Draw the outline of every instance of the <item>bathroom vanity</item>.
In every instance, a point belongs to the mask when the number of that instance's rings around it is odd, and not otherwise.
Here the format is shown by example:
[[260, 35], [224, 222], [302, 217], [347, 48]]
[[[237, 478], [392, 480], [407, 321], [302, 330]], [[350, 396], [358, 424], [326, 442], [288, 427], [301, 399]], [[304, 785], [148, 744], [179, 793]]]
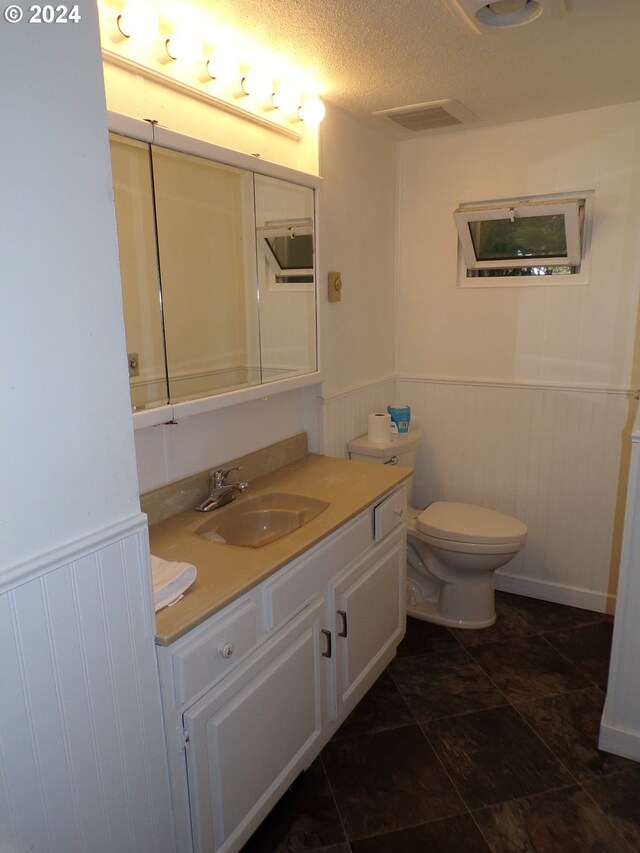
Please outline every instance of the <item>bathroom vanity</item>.
[[[237, 513], [244, 502], [261, 495], [293, 495], [325, 503], [327, 507], [301, 527], [262, 547], [243, 547], [214, 542], [202, 535], [211, 528], [211, 515], [226, 513], [227, 508], [204, 514], [186, 508], [150, 527], [151, 552], [165, 558], [193, 561], [199, 570], [196, 583], [178, 604], [157, 613], [157, 648], [178, 846], [180, 852], [238, 851], [301, 771], [308, 766], [393, 657], [404, 632], [405, 480], [412, 471], [306, 454], [306, 440], [292, 438], [288, 461], [254, 479], [250, 475], [256, 460], [246, 457], [242, 477], [250, 482], [250, 492], [233, 503]], [[195, 507], [189, 485], [176, 484], [172, 507], [186, 499]], [[155, 497], [156, 508], [166, 504], [167, 494]]]

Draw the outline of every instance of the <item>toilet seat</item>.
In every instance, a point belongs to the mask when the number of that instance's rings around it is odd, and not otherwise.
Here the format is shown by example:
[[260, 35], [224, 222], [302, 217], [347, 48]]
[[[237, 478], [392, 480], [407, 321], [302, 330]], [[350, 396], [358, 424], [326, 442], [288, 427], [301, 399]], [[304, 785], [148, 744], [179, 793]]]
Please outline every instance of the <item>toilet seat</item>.
[[504, 546], [518, 550], [525, 544], [527, 536], [527, 526], [517, 519], [500, 512], [483, 507], [461, 503], [449, 502], [434, 502], [412, 520], [418, 534], [423, 534], [426, 541], [433, 540], [444, 549], [452, 549], [452, 542], [464, 546], [483, 546], [480, 550], [485, 551], [485, 546]]

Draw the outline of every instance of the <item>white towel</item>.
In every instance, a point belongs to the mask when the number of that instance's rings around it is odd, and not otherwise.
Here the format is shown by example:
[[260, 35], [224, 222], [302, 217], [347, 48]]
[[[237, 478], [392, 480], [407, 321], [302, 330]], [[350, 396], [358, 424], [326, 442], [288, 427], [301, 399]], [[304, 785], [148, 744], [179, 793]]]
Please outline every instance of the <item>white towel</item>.
[[193, 584], [196, 578], [196, 567], [186, 562], [171, 562], [151, 554], [152, 577], [155, 613], [166, 606], [170, 606], [178, 601], [183, 597], [183, 593]]

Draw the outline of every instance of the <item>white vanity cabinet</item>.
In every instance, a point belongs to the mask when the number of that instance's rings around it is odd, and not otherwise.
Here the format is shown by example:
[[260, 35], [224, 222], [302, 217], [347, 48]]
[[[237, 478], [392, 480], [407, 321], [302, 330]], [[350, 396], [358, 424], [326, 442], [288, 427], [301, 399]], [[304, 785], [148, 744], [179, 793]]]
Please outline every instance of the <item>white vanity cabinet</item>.
[[254, 589], [170, 645], [158, 647], [158, 655], [179, 853], [234, 853], [239, 850], [300, 772], [308, 767], [336, 729], [391, 660], [404, 633], [404, 563], [405, 535], [403, 512], [374, 512], [382, 505], [404, 507], [405, 489], [402, 485], [383, 500], [371, 506], [308, 551], [260, 583]]
[[335, 626], [335, 647], [333, 657], [335, 675], [331, 683], [332, 690], [330, 719], [341, 722], [354, 707], [388, 662], [405, 631], [404, 542], [392, 541], [389, 548], [375, 548], [375, 553], [348, 570], [329, 590], [329, 607]]

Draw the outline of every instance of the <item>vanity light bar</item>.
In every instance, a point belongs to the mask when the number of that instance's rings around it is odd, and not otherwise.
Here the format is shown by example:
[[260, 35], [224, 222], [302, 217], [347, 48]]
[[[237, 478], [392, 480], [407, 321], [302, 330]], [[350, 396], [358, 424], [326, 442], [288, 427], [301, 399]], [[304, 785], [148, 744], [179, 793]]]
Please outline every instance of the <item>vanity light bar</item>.
[[264, 120], [270, 125], [298, 137], [301, 133], [294, 128], [302, 122], [316, 127], [324, 119], [325, 109], [320, 98], [314, 94], [303, 95], [293, 81], [282, 79], [275, 83], [271, 71], [261, 65], [243, 66], [242, 58], [227, 46], [221, 45], [207, 53], [197, 27], [181, 22], [170, 33], [163, 32], [156, 12], [150, 0], [129, 0], [120, 11], [101, 9], [101, 26], [104, 58], [120, 65], [135, 65], [137, 70], [172, 87], [186, 87], [192, 95], [197, 91], [206, 99], [231, 109], [253, 119]]

